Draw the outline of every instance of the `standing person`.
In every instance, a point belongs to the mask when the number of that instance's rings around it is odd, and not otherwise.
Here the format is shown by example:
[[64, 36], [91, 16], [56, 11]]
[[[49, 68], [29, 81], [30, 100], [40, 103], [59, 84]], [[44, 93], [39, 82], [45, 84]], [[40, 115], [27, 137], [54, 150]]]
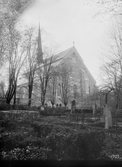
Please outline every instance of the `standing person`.
[[75, 112], [76, 104], [75, 105], [75, 100], [73, 100], [71, 106], [71, 113]]

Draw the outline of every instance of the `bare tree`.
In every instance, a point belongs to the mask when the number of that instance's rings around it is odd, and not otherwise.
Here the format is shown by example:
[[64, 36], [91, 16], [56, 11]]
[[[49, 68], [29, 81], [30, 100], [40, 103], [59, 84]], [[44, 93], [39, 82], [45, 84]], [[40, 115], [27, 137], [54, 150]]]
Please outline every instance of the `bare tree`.
[[18, 18], [19, 15], [26, 9], [28, 5], [32, 3], [32, 0], [17, 0], [19, 1], [13, 0], [0, 0], [0, 6], [4, 11], [7, 10], [8, 10], [9, 15], [10, 14], [14, 14], [14, 17]]
[[104, 83], [103, 87], [105, 87], [109, 90], [108, 93], [110, 90], [114, 91], [115, 95], [116, 105], [118, 106], [120, 103], [120, 99], [122, 92], [122, 25], [120, 24], [117, 25], [119, 26], [114, 27], [111, 32], [111, 42], [109, 46], [110, 46], [110, 50], [107, 52], [107, 56], [106, 61], [102, 67], [102, 69], [104, 76]]
[[25, 44], [27, 49], [26, 54], [27, 57], [25, 65], [25, 70], [24, 75], [27, 80], [27, 83], [28, 87], [27, 85], [28, 95], [28, 106], [31, 106], [32, 95], [34, 83], [36, 69], [38, 64], [37, 61], [37, 39], [34, 35], [35, 33], [35, 29], [33, 28], [31, 28], [27, 30], [25, 34], [26, 37], [24, 38], [26, 38], [25, 41], [26, 39]]
[[109, 16], [109, 19], [112, 15], [112, 17], [115, 16], [121, 16], [122, 14], [122, 0], [89, 0], [91, 1], [87, 0], [88, 4], [92, 5], [93, 7], [95, 4], [95, 14], [93, 14], [97, 17], [100, 16], [104, 17], [105, 15]]
[[5, 53], [5, 36], [3, 35], [5, 35], [3, 31], [2, 30], [3, 26], [3, 22], [2, 21], [0, 17], [0, 69], [4, 63], [4, 61], [5, 55], [4, 57]]
[[8, 88], [6, 94], [5, 93], [6, 103], [8, 103], [9, 104], [14, 96], [14, 105], [16, 102], [16, 92], [18, 77], [20, 73], [20, 71], [24, 63], [25, 59], [24, 54], [26, 49], [25, 48], [22, 44], [21, 41], [21, 37], [19, 33], [15, 30], [11, 30], [10, 32], [9, 30], [9, 39], [7, 45], [7, 49], [8, 49], [6, 57], [8, 64], [9, 68], [7, 69], [9, 70], [8, 75]]
[[44, 61], [43, 59], [43, 64], [41, 65], [40, 66], [37, 71], [37, 73], [39, 78], [39, 82], [40, 90], [39, 88], [41, 95], [41, 105], [44, 106], [45, 102], [46, 95], [47, 91], [47, 89], [51, 76], [53, 67], [52, 65], [54, 60], [53, 59], [53, 55], [51, 56], [50, 57], [45, 59]]
[[61, 96], [61, 100], [64, 105], [67, 106], [70, 95], [71, 90], [70, 79], [72, 70], [70, 66], [67, 66], [64, 62], [63, 65], [62, 63], [58, 69], [59, 75], [58, 79], [59, 77], [59, 83], [60, 81], [59, 85], [60, 85]]
[[0, 84], [0, 97], [5, 97], [5, 85], [3, 81], [1, 81]]
[[52, 72], [48, 86], [49, 92], [49, 98], [51, 102], [51, 103], [53, 107], [56, 101], [56, 94], [57, 80], [57, 72], [56, 71], [52, 71]]
[[9, 31], [10, 29], [14, 29], [18, 18], [27, 7], [31, 2], [32, 4], [32, 1], [30, 0], [0, 0], [0, 68], [3, 65], [6, 57], [5, 54], [6, 56], [6, 44], [8, 40], [9, 36]]
[[39, 99], [40, 98], [38, 93], [39, 93], [40, 90], [41, 98], [41, 104], [44, 105], [45, 101], [45, 99], [48, 83], [50, 79], [51, 73], [52, 68], [51, 68], [53, 61], [53, 54], [51, 53], [53, 50], [48, 51], [50, 50], [47, 48], [43, 48], [44, 49], [45, 60], [43, 57], [42, 46], [41, 34], [40, 25], [38, 31], [38, 36], [35, 35], [36, 33], [34, 28], [31, 28], [27, 30], [25, 34], [26, 34], [25, 43], [27, 44], [25, 44], [27, 48], [27, 57], [26, 61], [24, 77], [25, 76], [27, 80], [28, 99], [28, 106], [32, 105], [31, 104], [32, 98], [34, 97]]
[[14, 95], [14, 103], [16, 103], [16, 90], [17, 82], [20, 71], [23, 64], [22, 56], [24, 51], [24, 47], [23, 49], [19, 44], [20, 44], [20, 38], [19, 40], [20, 35], [15, 29], [16, 21], [17, 23], [18, 18], [26, 8], [31, 2], [31, 0], [17, 0], [19, 1], [13, 0], [4, 0], [6, 1], [1, 0], [0, 3], [0, 68], [3, 64], [4, 60], [8, 60], [7, 61], [9, 65], [9, 79], [8, 89], [5, 96], [6, 98], [6, 102], [9, 104]]

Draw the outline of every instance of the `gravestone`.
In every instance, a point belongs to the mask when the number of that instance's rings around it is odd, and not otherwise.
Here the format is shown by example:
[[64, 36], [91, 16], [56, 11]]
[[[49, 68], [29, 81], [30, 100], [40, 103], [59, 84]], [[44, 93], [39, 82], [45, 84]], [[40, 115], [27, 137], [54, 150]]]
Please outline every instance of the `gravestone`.
[[105, 129], [110, 129], [108, 128], [112, 127], [112, 117], [110, 109], [106, 103], [106, 105], [104, 109], [104, 113], [103, 113], [105, 120]]
[[104, 124], [105, 120], [105, 116], [104, 115], [100, 117], [100, 122], [103, 122]]
[[44, 107], [42, 105], [41, 107], [41, 111], [44, 111]]
[[93, 118], [95, 115], [96, 107], [95, 103], [92, 107], [93, 109]]

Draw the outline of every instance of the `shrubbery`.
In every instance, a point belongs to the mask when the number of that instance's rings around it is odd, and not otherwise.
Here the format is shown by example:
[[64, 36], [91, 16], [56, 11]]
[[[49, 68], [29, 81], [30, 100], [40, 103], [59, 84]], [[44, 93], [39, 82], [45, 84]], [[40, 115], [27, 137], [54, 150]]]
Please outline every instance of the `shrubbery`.
[[26, 110], [39, 111], [40, 109], [40, 107], [34, 106], [29, 107], [26, 105], [16, 105], [6, 104], [2, 104], [1, 106], [0, 104], [0, 109], [1, 111], [8, 110]]
[[[7, 149], [8, 150], [4, 149], [4, 152], [9, 155], [7, 159], [11, 159], [12, 158], [14, 154], [14, 149], [15, 151], [18, 147], [20, 150], [20, 152], [25, 148], [29, 147], [29, 145], [32, 145], [31, 149], [31, 153], [29, 150], [28, 153], [27, 157], [25, 156], [27, 151], [22, 152], [24, 158], [30, 157], [34, 158], [29, 154], [32, 154], [32, 152], [38, 152], [39, 153], [41, 148], [41, 154], [45, 154], [45, 157], [49, 160], [91, 160], [98, 159], [100, 156], [102, 151], [104, 136], [104, 134], [100, 132], [77, 132], [71, 131], [70, 133], [66, 133], [62, 131], [61, 131], [57, 133], [54, 132], [50, 133], [46, 133], [49, 135], [44, 135], [43, 138], [41, 133], [39, 137], [29, 137], [18, 134], [17, 135], [13, 137], [8, 139], [5, 143]], [[35, 159], [39, 160], [44, 158], [41, 156], [39, 157], [38, 155], [34, 154]], [[48, 150], [47, 152], [43, 152], [42, 150]], [[18, 158], [19, 160], [19, 157], [15, 157]]]
[[5, 104], [0, 104], [0, 111], [6, 110], [10, 110], [11, 109], [11, 105], [7, 104], [9, 105]]
[[96, 127], [104, 128], [105, 126], [106, 125], [102, 122], [97, 122], [89, 124], [89, 126]]
[[43, 148], [36, 146], [28, 146], [24, 148], [16, 148], [10, 151], [4, 152], [6, 151], [2, 151], [1, 154], [2, 159], [7, 160], [46, 160], [47, 158], [47, 154], [49, 150], [45, 148]]
[[1, 151], [1, 155], [2, 159], [8, 159], [6, 160], [17, 159], [19, 160], [24, 159], [33, 159], [40, 160], [44, 159], [53, 160], [80, 160], [78, 159], [84, 160], [95, 159], [99, 158], [102, 151], [102, 148], [104, 144], [104, 133], [101, 131], [95, 131], [87, 129], [82, 130], [79, 126], [79, 130], [74, 127], [75, 126], [70, 126], [64, 123], [64, 125], [58, 118], [57, 121], [58, 123], [54, 122], [55, 118], [54, 120], [51, 116], [50, 118], [40, 118], [40, 120], [36, 120], [32, 122], [28, 122], [28, 126], [27, 128], [26, 123], [27, 119], [25, 119], [21, 120], [21, 123], [17, 122], [19, 119], [15, 121], [11, 119], [8, 125], [7, 122], [7, 118], [3, 119], [4, 123], [2, 121], [2, 128], [6, 128], [5, 127], [9, 130], [8, 126], [13, 122], [14, 124], [19, 126], [17, 131], [11, 131], [10, 129], [10, 135], [9, 133], [5, 135], [1, 135], [0, 140], [0, 142], [2, 146]]
[[63, 114], [70, 113], [70, 110], [66, 109], [68, 108], [62, 107], [58, 107], [54, 108], [50, 107], [45, 107], [43, 112], [40, 108], [40, 106], [33, 106], [29, 107], [26, 105], [17, 105], [3, 104], [4, 105], [0, 105], [0, 110], [3, 111], [15, 110], [19, 111], [17, 110], [21, 111], [23, 110], [34, 111], [38, 111], [40, 115], [49, 116], [61, 116]]
[[[106, 135], [105, 129], [99, 130], [90, 126], [83, 127], [83, 125], [76, 125], [69, 123], [71, 122], [66, 122], [62, 120], [57, 117], [46, 117], [34, 118], [34, 120], [31, 120], [31, 115], [25, 115], [22, 119], [20, 114], [20, 118], [15, 119], [12, 115], [8, 114], [8, 118], [5, 113], [4, 115], [0, 115], [1, 123], [1, 129], [3, 129], [4, 133], [2, 132], [0, 136], [1, 151], [1, 159], [6, 160], [88, 160], [107, 159], [111, 159], [106, 155], [111, 155], [111, 150], [110, 152], [112, 140], [109, 135], [110, 134]], [[114, 140], [114, 145], [119, 142]], [[98, 128], [98, 123], [94, 124]], [[109, 144], [108, 142], [109, 139]]]
[[101, 154], [102, 148], [104, 144], [103, 142], [104, 138], [104, 133], [99, 132], [95, 131], [97, 132], [90, 131], [92, 132], [84, 131], [73, 131], [68, 134], [64, 133], [52, 133], [47, 139], [47, 145], [49, 148], [51, 150], [49, 155], [48, 156], [49, 159], [66, 160], [93, 160], [99, 158]]
[[38, 122], [37, 121], [31, 124], [31, 125], [36, 133], [37, 133], [37, 136], [41, 137], [41, 136], [45, 137], [49, 134], [51, 133], [53, 126], [53, 125], [46, 123], [44, 123]]

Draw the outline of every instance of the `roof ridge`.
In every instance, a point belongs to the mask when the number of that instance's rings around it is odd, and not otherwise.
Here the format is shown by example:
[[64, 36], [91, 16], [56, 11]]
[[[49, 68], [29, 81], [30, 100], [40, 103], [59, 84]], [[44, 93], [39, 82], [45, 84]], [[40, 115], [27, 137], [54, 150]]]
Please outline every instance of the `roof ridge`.
[[[71, 50], [73, 47], [70, 47], [70, 48], [58, 53], [59, 54], [54, 55], [54, 57], [55, 61], [52, 63], [55, 63], [59, 61], [60, 62], [53, 68], [57, 68], [57, 65], [59, 65], [61, 62], [62, 64], [62, 62], [67, 55]], [[65, 54], [65, 52], [66, 52], [66, 53]], [[64, 54], [63, 55], [63, 53], [64, 53]]]
[[[74, 47], [69, 47], [71, 48], [65, 49], [65, 50], [60, 52], [53, 56], [56, 56], [61, 54], [65, 52], [67, 53], [65, 55]], [[67, 51], [68, 52], [66, 52], [66, 51]]]

